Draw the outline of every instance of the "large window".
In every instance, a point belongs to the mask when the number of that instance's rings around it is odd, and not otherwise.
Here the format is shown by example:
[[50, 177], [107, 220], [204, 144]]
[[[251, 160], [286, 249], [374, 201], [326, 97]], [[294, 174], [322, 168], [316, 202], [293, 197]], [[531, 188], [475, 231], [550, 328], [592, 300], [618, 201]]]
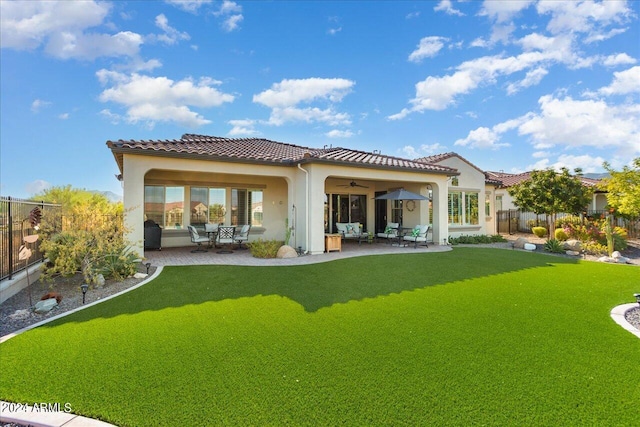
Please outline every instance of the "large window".
[[184, 227], [184, 187], [156, 186], [145, 186], [145, 193], [144, 208], [145, 220], [152, 220], [161, 226], [166, 229], [180, 229]]
[[450, 191], [448, 195], [448, 219], [450, 225], [479, 225], [479, 193], [475, 192], [454, 191]]
[[231, 225], [242, 225], [247, 224], [259, 227], [263, 225], [263, 190], [232, 189], [231, 198]]
[[[367, 215], [366, 208], [367, 195], [343, 194], [330, 194], [331, 202], [332, 222], [333, 232], [337, 232], [335, 224], [340, 223], [358, 222], [361, 223], [366, 231], [366, 219]], [[325, 221], [327, 221], [328, 207], [325, 201]], [[325, 200], [328, 201], [329, 194], [327, 195]]]
[[222, 188], [192, 187], [190, 196], [191, 206], [191, 217], [190, 224], [200, 229], [204, 229], [204, 224], [208, 222], [216, 224], [224, 222], [226, 210], [226, 190]]

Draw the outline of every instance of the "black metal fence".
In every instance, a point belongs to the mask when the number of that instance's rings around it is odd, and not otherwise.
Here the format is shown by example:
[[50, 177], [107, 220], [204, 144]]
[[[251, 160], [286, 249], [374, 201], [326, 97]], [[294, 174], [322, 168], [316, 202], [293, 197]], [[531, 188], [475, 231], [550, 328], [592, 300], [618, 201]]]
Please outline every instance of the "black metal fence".
[[[43, 219], [49, 216], [59, 216], [61, 211], [61, 205], [53, 204], [38, 201], [26, 200], [9, 197], [0, 197], [0, 280], [11, 279], [13, 275], [26, 268], [25, 261], [19, 259], [19, 249], [23, 242], [23, 237], [28, 235], [37, 234], [37, 231], [33, 229], [28, 219], [30, 211], [36, 207], [40, 209]], [[40, 242], [36, 241], [32, 248], [33, 250], [32, 256], [28, 259], [29, 265], [35, 264], [43, 260], [43, 255], [40, 251]]]
[[[538, 215], [532, 212], [525, 212], [518, 210], [503, 210], [497, 212], [497, 230], [499, 234], [532, 233], [532, 228], [538, 226], [547, 226], [548, 222], [547, 214], [542, 214]], [[637, 219], [628, 219], [614, 215], [615, 225], [625, 228], [630, 238], [636, 238], [640, 237], [640, 221]], [[585, 220], [597, 219], [606, 217], [609, 213], [608, 211], [601, 211], [591, 210], [579, 215]], [[564, 217], [573, 215], [561, 213], [556, 215], [556, 221], [560, 220]]]

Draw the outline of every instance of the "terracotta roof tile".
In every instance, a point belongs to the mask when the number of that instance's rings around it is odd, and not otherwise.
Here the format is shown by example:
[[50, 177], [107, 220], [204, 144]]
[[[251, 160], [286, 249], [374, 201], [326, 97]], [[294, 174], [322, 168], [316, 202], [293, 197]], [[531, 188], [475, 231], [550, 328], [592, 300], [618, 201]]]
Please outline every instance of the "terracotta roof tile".
[[332, 147], [319, 149], [301, 146], [258, 138], [228, 138], [212, 136], [189, 134], [184, 134], [180, 140], [135, 141], [129, 140], [107, 141], [107, 146], [111, 149], [122, 172], [122, 156], [126, 153], [141, 153], [145, 152], [152, 155], [158, 155], [215, 159], [227, 159], [233, 161], [248, 161], [266, 163], [287, 163], [292, 164], [312, 162], [322, 162], [375, 167], [389, 169], [407, 169], [453, 175], [459, 174], [455, 169], [426, 162], [420, 162], [376, 153], [366, 152], [337, 147]]

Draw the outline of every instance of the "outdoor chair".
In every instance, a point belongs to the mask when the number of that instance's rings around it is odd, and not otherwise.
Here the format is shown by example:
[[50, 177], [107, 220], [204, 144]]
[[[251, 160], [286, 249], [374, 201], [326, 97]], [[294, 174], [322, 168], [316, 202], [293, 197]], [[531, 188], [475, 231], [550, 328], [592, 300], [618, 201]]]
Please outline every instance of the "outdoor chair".
[[200, 236], [197, 230], [192, 226], [190, 225], [187, 227], [190, 235], [191, 242], [196, 244], [197, 248], [191, 251], [192, 253], [199, 252], [207, 252], [207, 250], [202, 248], [202, 243], [210, 244], [209, 237], [205, 236]]
[[204, 226], [205, 231], [210, 241], [210, 245], [208, 246], [213, 246], [213, 243], [216, 241], [219, 224], [207, 223], [205, 223]]
[[377, 237], [381, 238], [388, 239], [388, 243], [391, 243], [391, 240], [397, 238], [398, 234], [399, 223], [395, 223], [389, 222], [385, 228], [384, 232], [379, 232], [377, 233]]
[[[222, 250], [218, 251], [218, 253], [232, 253], [232, 251], [227, 247], [235, 243], [235, 226], [219, 226], [217, 234], [217, 244], [222, 246]], [[227, 246], [225, 249], [225, 245]]]
[[418, 225], [413, 228], [412, 232], [402, 237], [404, 241], [414, 242], [414, 248], [417, 248], [419, 242], [424, 244], [424, 246], [428, 247], [427, 242], [427, 235], [430, 229], [430, 225]]
[[247, 242], [249, 238], [249, 234], [251, 227], [251, 225], [243, 225], [240, 230], [240, 232], [235, 235], [234, 240], [238, 245], [237, 249], [241, 250], [242, 249], [246, 249], [248, 248], [242, 246], [243, 242]]

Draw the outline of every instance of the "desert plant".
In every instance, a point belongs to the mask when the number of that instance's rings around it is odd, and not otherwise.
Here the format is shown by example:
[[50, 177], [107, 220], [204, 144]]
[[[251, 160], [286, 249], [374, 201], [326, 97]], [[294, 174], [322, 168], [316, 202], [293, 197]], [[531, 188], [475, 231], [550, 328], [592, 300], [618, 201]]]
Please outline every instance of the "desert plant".
[[122, 216], [111, 216], [110, 219], [92, 223], [90, 227], [86, 230], [79, 227], [73, 230], [55, 233], [54, 228], [47, 225], [43, 226], [44, 234], [41, 249], [50, 261], [43, 268], [42, 277], [46, 280], [50, 280], [57, 275], [70, 276], [81, 272], [86, 283], [97, 283], [99, 275], [119, 280], [135, 272], [136, 266], [139, 261], [138, 255], [131, 251], [129, 246], [124, 237], [125, 231]]
[[285, 218], [285, 238], [284, 245], [289, 245], [289, 241], [291, 237], [292, 231], [293, 228], [289, 226], [289, 222], [288, 218]]
[[553, 253], [564, 253], [565, 251], [561, 243], [556, 239], [549, 239], [544, 245], [544, 250]]
[[557, 228], [554, 233], [555, 239], [559, 241], [564, 241], [568, 240], [568, 235], [563, 228]]
[[500, 235], [462, 235], [458, 237], [453, 237], [449, 238], [449, 243], [453, 245], [460, 244], [486, 244], [491, 243], [506, 242], [506, 239]]
[[533, 234], [540, 238], [541, 238], [547, 235], [547, 231], [545, 227], [538, 226], [536, 227], [532, 227], [532, 230]]
[[602, 244], [595, 241], [591, 241], [589, 242], [583, 243], [583, 248], [586, 253], [593, 255], [607, 255], [608, 250], [606, 246]]
[[279, 248], [283, 245], [283, 241], [275, 240], [276, 239], [268, 240], [257, 239], [257, 240], [247, 243], [247, 245], [253, 257], [260, 258], [275, 258], [277, 254]]

